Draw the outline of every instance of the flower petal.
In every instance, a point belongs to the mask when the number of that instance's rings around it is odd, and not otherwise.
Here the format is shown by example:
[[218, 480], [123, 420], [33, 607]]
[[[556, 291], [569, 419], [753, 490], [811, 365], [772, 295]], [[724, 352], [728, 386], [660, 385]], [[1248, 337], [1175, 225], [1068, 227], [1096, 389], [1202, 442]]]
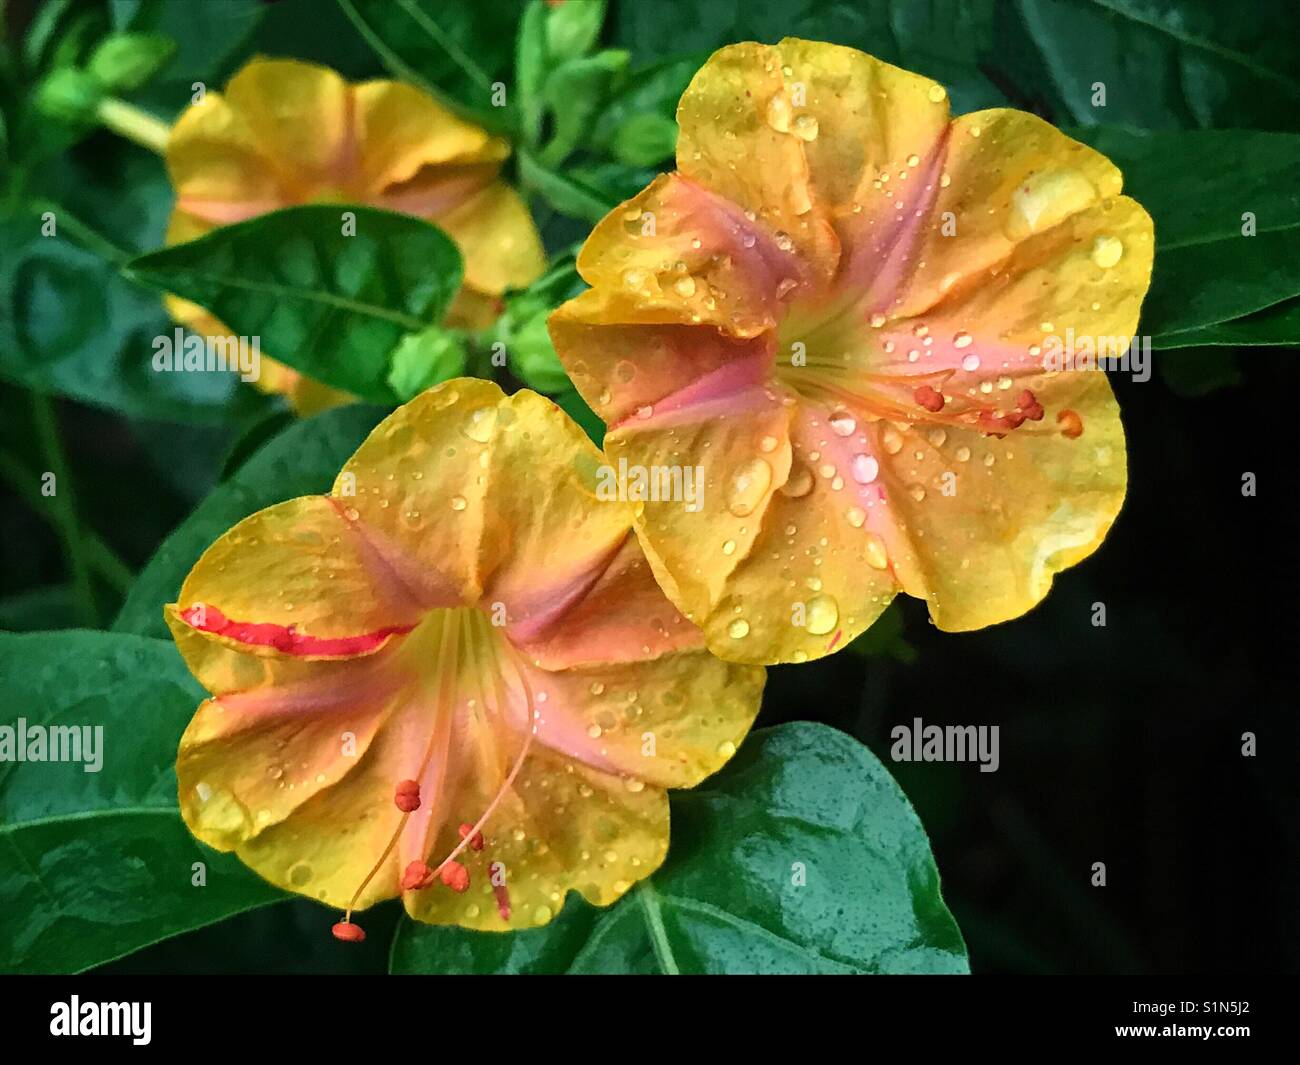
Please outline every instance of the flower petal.
[[444, 213], [434, 215], [436, 221], [456, 242], [463, 255], [466, 285], [483, 293], [499, 295], [507, 289], [524, 287], [540, 276], [545, 266], [545, 257], [540, 238], [528, 209], [514, 189], [501, 182], [494, 182]]
[[376, 80], [355, 85], [355, 114], [360, 188], [368, 200], [380, 201], [390, 187], [411, 181], [424, 168], [476, 168], [475, 188], [482, 188], [494, 178], [501, 162], [510, 155], [508, 143], [459, 118], [425, 92], [405, 83], [389, 80]]
[[[279, 171], [248, 123], [220, 93], [209, 92], [201, 103], [193, 104], [182, 113], [171, 130], [165, 150], [166, 163], [177, 198], [177, 210], [214, 225], [243, 221], [291, 203], [286, 188], [281, 184]], [[170, 239], [190, 239], [201, 234], [195, 231], [192, 235]]]
[[195, 614], [194, 627], [227, 636], [253, 653], [281, 653], [323, 658], [358, 652], [358, 641], [412, 626], [432, 601], [422, 600], [349, 515], [345, 500], [312, 495], [277, 504], [247, 517], [213, 544], [198, 561], [180, 589], [177, 608], [188, 617]]
[[[526, 389], [507, 397], [495, 383], [469, 378], [452, 380], [429, 390], [389, 416], [371, 434], [345, 467], [333, 491], [336, 497], [350, 476], [357, 491], [352, 505], [372, 538], [403, 558], [412, 580], [453, 588], [461, 602], [501, 603], [512, 619], [522, 619], [536, 602], [563, 599], [591, 583], [621, 544], [631, 523], [631, 504], [595, 501], [596, 476], [604, 457], [554, 403]], [[532, 487], [521, 492], [521, 477]]]
[[253, 59], [227, 83], [225, 100], [246, 126], [293, 202], [308, 202], [323, 189], [355, 191], [356, 147], [353, 90], [337, 72], [323, 66], [292, 59]]
[[782, 71], [782, 56], [776, 48], [749, 42], [729, 46], [715, 52], [690, 82], [680, 101], [676, 117], [680, 128], [677, 150], [678, 173], [756, 215], [770, 230], [792, 241], [815, 272], [824, 277], [833, 275], [839, 256], [839, 245], [824, 204], [818, 201], [805, 150], [804, 130], [807, 118], [792, 102]]
[[[1035, 395], [1048, 411], [1041, 428], [1030, 422], [999, 440], [966, 428], [925, 429], [921, 424], [900, 434], [902, 449], [882, 462], [881, 482], [891, 497], [892, 524], [881, 528], [895, 572], [907, 593], [926, 599], [936, 626], [949, 632], [976, 629], [1020, 616], [1047, 596], [1053, 575], [1095, 552], [1123, 504], [1126, 482], [1126, 452], [1118, 407], [1104, 372], [1060, 373], [1037, 385]], [[1076, 439], [1064, 434], [1055, 420], [1063, 410], [1073, 412], [1084, 430]]]

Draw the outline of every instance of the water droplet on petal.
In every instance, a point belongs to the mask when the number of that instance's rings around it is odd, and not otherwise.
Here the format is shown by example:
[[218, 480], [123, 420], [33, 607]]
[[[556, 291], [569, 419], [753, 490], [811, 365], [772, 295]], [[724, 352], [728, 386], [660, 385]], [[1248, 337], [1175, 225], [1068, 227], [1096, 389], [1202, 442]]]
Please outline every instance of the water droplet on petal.
[[869, 484], [875, 480], [879, 471], [879, 463], [874, 457], [866, 454], [858, 454], [853, 457], [850, 464], [852, 475], [855, 481], [862, 484]]
[[808, 632], [814, 635], [823, 635], [832, 631], [839, 619], [839, 610], [837, 601], [831, 596], [823, 594], [812, 598], [807, 605], [806, 623], [805, 627]]
[[830, 416], [829, 422], [833, 431], [838, 435], [844, 437], [852, 435], [856, 429], [856, 422], [852, 415], [845, 411], [838, 411]]
[[1101, 268], [1109, 268], [1115, 266], [1123, 256], [1123, 246], [1120, 240], [1112, 236], [1103, 235], [1097, 237], [1093, 244], [1090, 254], [1092, 261]]
[[772, 480], [772, 467], [762, 458], [754, 458], [742, 464], [737, 470], [732, 479], [728, 495], [728, 508], [733, 515], [743, 517], [751, 514], [766, 496]]
[[888, 557], [884, 542], [876, 533], [867, 532], [864, 544], [864, 554], [869, 565], [875, 569], [884, 570], [888, 565]]
[[732, 620], [728, 627], [728, 635], [733, 639], [742, 639], [746, 637], [750, 630], [749, 624], [744, 618]]

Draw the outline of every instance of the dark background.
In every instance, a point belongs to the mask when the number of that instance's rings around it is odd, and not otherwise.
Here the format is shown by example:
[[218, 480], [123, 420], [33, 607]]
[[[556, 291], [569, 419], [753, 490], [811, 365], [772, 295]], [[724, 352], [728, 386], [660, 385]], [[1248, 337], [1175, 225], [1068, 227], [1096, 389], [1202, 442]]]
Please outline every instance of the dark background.
[[[1024, 618], [979, 633], [946, 635], [930, 626], [922, 603], [903, 600], [854, 648], [813, 664], [772, 669], [759, 726], [800, 718], [826, 721], [866, 742], [895, 771], [929, 831], [949, 904], [965, 936], [975, 973], [1294, 972], [1300, 969], [1300, 771], [1300, 737], [1289, 674], [1296, 655], [1292, 617], [1296, 594], [1295, 349], [1220, 349], [1156, 352], [1149, 382], [1113, 376], [1128, 436], [1129, 496], [1114, 529], [1096, 555], [1060, 576], [1047, 601]], [[83, 521], [136, 569], [226, 470], [238, 438], [280, 423], [273, 406], [245, 396], [224, 425], [167, 425], [60, 398], [55, 408]], [[383, 970], [386, 959], [385, 917], [372, 914], [366, 947], [340, 954], [320, 934], [322, 910], [295, 900], [177, 938], [108, 967], [112, 971], [258, 971]], [[606, 37], [644, 58], [709, 50], [728, 40], [801, 32], [874, 50], [864, 21], [908, 5], [788, 3], [747, 5], [721, 0], [680, 19], [627, 0], [614, 3]], [[0, 482], [0, 627], [21, 630], [77, 625], [60, 543], [46, 517]], [[1066, 126], [1073, 121], [1044, 62], [1017, 63], [1028, 27], [1023, 4], [998, 4], [999, 34], [963, 42], [951, 23], [927, 72], [937, 73], [956, 55], [965, 74], [952, 90], [957, 111], [1002, 97]], [[88, 177], [118, 209], [96, 216], [104, 229], [126, 241], [160, 239], [157, 189], [126, 186], [144, 154], [101, 133], [84, 141], [50, 178], [55, 184]], [[928, 724], [995, 724], [1001, 726], [1001, 768], [983, 775], [975, 765], [895, 764], [889, 758], [889, 729], [919, 716]], [[302, 3], [289, 3], [257, 43], [260, 50], [324, 59], [354, 75], [378, 70], [329, 3], [305, 26]], [[0, 376], [0, 451], [30, 468], [43, 468], [28, 392]], [[557, 247], [583, 228], [560, 220], [547, 226], [548, 243]], [[110, 622], [120, 597], [99, 583], [99, 625]], [[1100, 32], [1075, 42], [1079, 56], [1118, 45]], [[1276, 128], [1296, 128], [1297, 116], [1279, 99]], [[1092, 863], [1106, 863], [1107, 886], [1091, 886]], [[1242, 757], [1242, 733], [1257, 735], [1258, 755]], [[1256, 474], [1257, 496], [1242, 496], [1242, 476]], [[1106, 604], [1106, 627], [1092, 625], [1093, 603]], [[798, 21], [816, 16], [831, 30], [808, 32]], [[223, 64], [229, 70], [251, 51], [247, 46]], [[1190, 124], [1175, 108], [1165, 125]], [[13, 22], [37, 5], [19, 2]]]

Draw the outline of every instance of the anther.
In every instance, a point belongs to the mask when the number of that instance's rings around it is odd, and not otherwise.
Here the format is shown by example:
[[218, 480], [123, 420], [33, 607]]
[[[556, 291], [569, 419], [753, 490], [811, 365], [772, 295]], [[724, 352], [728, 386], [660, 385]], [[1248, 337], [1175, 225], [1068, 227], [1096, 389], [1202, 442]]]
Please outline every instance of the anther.
[[337, 940], [348, 942], [362, 942], [366, 938], [364, 930], [358, 925], [346, 920], [337, 923], [332, 926], [332, 934]]
[[397, 783], [394, 801], [398, 809], [405, 813], [410, 813], [420, 808], [420, 789], [417, 781], [408, 779]]
[[408, 864], [402, 877], [400, 886], [403, 891], [419, 890], [428, 887], [433, 877], [433, 870], [424, 862], [420, 860], [414, 860]]
[[470, 874], [466, 867], [460, 863], [453, 860], [445, 863], [442, 867], [440, 877], [444, 885], [458, 893], [464, 893], [470, 887]]
[[458, 831], [461, 839], [470, 838], [469, 846], [476, 851], [481, 851], [484, 846], [484, 838], [481, 832], [474, 831], [474, 826], [468, 823], [462, 823], [459, 827]]

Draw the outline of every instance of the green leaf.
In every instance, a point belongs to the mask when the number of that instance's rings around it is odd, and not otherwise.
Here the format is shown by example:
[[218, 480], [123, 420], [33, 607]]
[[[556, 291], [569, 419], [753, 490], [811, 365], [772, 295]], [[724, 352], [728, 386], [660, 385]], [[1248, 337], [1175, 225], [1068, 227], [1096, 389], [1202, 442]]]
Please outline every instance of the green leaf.
[[163, 543], [136, 580], [114, 624], [115, 631], [165, 637], [169, 634], [162, 616], [163, 604], [174, 601], [182, 582], [202, 553], [221, 535], [251, 513], [286, 499], [329, 491], [338, 471], [383, 416], [384, 410], [354, 405], [338, 408], [295, 423], [265, 444], [228, 479], [216, 487], [190, 516]]
[[[208, 309], [236, 335], [261, 338], [262, 351], [327, 384], [375, 402], [391, 402], [396, 398], [388, 382], [393, 355], [408, 333], [418, 333], [440, 320], [460, 285], [463, 264], [455, 244], [435, 225], [411, 216], [360, 206], [316, 205], [289, 208], [218, 229], [194, 241], [137, 257], [125, 268], [129, 277], [197, 303]], [[355, 234], [350, 234], [347, 217], [355, 215]]]
[[467, 353], [461, 333], [435, 325], [415, 334], [407, 335], [394, 353], [388, 384], [398, 399], [405, 402], [438, 383], [464, 374], [467, 360]]
[[[621, 131], [633, 120], [651, 118], [674, 123], [678, 102], [693, 76], [707, 58], [707, 53], [699, 53], [688, 57], [676, 58], [632, 71], [618, 90], [606, 103], [595, 123], [590, 139], [593, 147], [612, 151]], [[673, 153], [670, 147], [660, 159], [667, 158]], [[650, 165], [661, 160], [657, 159], [649, 163], [633, 165]]]
[[[1243, 130], [1144, 132], [1103, 127], [1072, 131], [1112, 159], [1124, 173], [1126, 191], [1146, 208], [1155, 222], [1156, 254], [1151, 290], [1144, 304], [1140, 330], [1159, 348], [1185, 347], [1210, 342], [1251, 345], [1255, 313], [1300, 295], [1300, 261], [1294, 252], [1300, 236], [1300, 135]], [[1300, 339], [1293, 316], [1259, 318], [1261, 342], [1280, 343]], [[1237, 321], [1230, 340], [1214, 341], [1207, 328]], [[1246, 211], [1254, 216], [1255, 236], [1243, 235]]]
[[172, 56], [176, 49], [175, 41], [157, 34], [115, 33], [103, 39], [93, 51], [86, 70], [108, 90], [119, 93], [135, 91], [149, 81]]
[[580, 0], [580, 2], [566, 3], [549, 9], [545, 27], [547, 50], [556, 62], [562, 62], [588, 53], [598, 40], [605, 16], [607, 4], [606, 0]]
[[[999, 35], [1003, 43], [1002, 68], [1030, 93], [1045, 93], [1049, 112], [1059, 121], [1119, 124], [1149, 128], [1236, 126], [1279, 130], [1300, 128], [1300, 54], [1295, 50], [1296, 20], [1293, 0], [1267, 0], [1251, 5], [1249, 14], [1220, 0], [1187, 0], [1177, 3], [1142, 0], [1018, 0], [1013, 7], [1019, 17], [1005, 19]], [[1098, 83], [1105, 87], [1105, 106], [1093, 106]]]
[[593, 56], [570, 60], [552, 71], [546, 82], [544, 95], [554, 120], [554, 134], [541, 155], [548, 166], [556, 167], [583, 142], [584, 137], [615, 82], [626, 69], [629, 56], [625, 50], [605, 50]]
[[248, 45], [269, 7], [258, 0], [222, 0], [218, 3], [177, 3], [172, 0], [144, 0], [115, 19], [115, 29], [157, 34], [177, 43], [175, 53], [134, 101], [168, 116], [175, 115], [191, 103], [194, 83], [202, 83], [209, 90], [221, 88], [248, 55]]
[[676, 120], [653, 113], [632, 115], [615, 132], [611, 145], [611, 149], [616, 158], [622, 162], [635, 167], [650, 167], [674, 155], [679, 132]]
[[[84, 970], [163, 939], [285, 897], [229, 856], [198, 845], [183, 824], [177, 806], [174, 761], [178, 739], [203, 695], [170, 643], [128, 635], [74, 631], [0, 636], [1, 722], [13, 744], [22, 718], [30, 742], [31, 726], [76, 728], [78, 737], [102, 737], [81, 750], [82, 761], [5, 761], [0, 764], [0, 936], [0, 971], [69, 973]], [[206, 886], [193, 886], [196, 862], [206, 866]]]
[[514, 57], [517, 28], [526, 0], [495, 0], [477, 3], [448, 3], [443, 0], [337, 0], [343, 10], [392, 75], [422, 87], [467, 116], [497, 132], [512, 132], [516, 118], [511, 101], [504, 107], [496, 106], [494, 84], [505, 82]]
[[524, 185], [537, 193], [553, 208], [561, 214], [596, 223], [615, 206], [615, 201], [596, 188], [570, 175], [560, 173], [545, 166], [530, 153], [521, 149], [518, 153], [520, 173]]
[[547, 9], [541, 0], [531, 0], [525, 10], [520, 23], [516, 48], [515, 78], [522, 117], [522, 142], [535, 147], [540, 139], [545, 106], [543, 91], [549, 62], [546, 32]]
[[802, 722], [754, 732], [724, 771], [694, 789], [672, 793], [672, 841], [666, 865], [613, 906], [601, 911], [575, 897], [546, 928], [504, 936], [402, 922], [394, 942], [391, 966], [395, 972], [692, 973], [964, 973], [968, 967], [962, 938], [940, 895], [938, 876], [924, 831], [896, 782], [865, 747], [825, 725]]
[[684, 53], [708, 53], [731, 42], [752, 40], [774, 43], [787, 36], [847, 45], [908, 69], [940, 80], [948, 89], [957, 113], [1007, 103], [998, 68], [1006, 63], [1004, 42], [995, 30], [996, 0], [877, 0], [871, 4], [832, 0], [676, 0], [672, 17], [664, 17], [664, 6], [652, 3], [620, 3], [614, 8], [609, 43], [630, 49], [638, 64], [679, 57]]
[[238, 408], [255, 406], [259, 401], [231, 373], [156, 373], [149, 364], [155, 337], [173, 333], [157, 297], [125, 281], [111, 262], [73, 242], [74, 219], [50, 203], [57, 229], [56, 236], [42, 237], [42, 215], [34, 205], [18, 216], [0, 219], [0, 377], [40, 392], [65, 396], [131, 416], [194, 422], [224, 421]]
[[492, 338], [505, 346], [511, 371], [527, 386], [543, 393], [570, 392], [572, 385], [550, 339], [547, 323], [550, 314], [557, 306], [580, 293], [586, 286], [576, 271], [576, 249], [571, 249], [554, 258], [548, 271], [525, 290], [506, 296], [506, 305], [493, 330]]

